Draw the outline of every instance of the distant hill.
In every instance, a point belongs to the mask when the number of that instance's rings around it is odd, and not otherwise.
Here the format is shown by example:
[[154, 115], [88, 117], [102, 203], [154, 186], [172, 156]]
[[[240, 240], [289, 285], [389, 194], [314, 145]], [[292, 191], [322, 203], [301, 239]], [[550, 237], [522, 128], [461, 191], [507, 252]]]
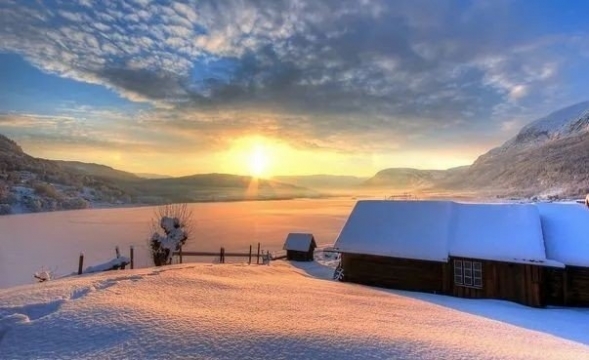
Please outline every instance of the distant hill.
[[148, 179], [164, 179], [173, 178], [172, 176], [159, 174], [145, 173], [135, 173], [135, 175], [141, 178]]
[[131, 193], [135, 194], [149, 202], [169, 201], [176, 202], [211, 201], [226, 201], [252, 199], [276, 199], [302, 197], [316, 197], [320, 195], [318, 192], [301, 187], [272, 180], [256, 179], [252, 177], [227, 174], [214, 174], [203, 174], [173, 178], [153, 179], [120, 183], [121, 186]]
[[99, 164], [91, 163], [87, 163], [76, 161], [66, 161], [56, 160], [55, 163], [63, 168], [75, 171], [87, 175], [112, 179], [119, 180], [138, 180], [141, 178], [134, 174], [127, 172], [115, 169], [111, 167]]
[[401, 190], [410, 189], [416, 189], [432, 187], [435, 183], [445, 175], [445, 170], [423, 170], [408, 168], [388, 168], [380, 171], [373, 177], [365, 181], [362, 185], [366, 187], [390, 187]]
[[273, 178], [274, 180], [299, 186], [315, 189], [347, 189], [354, 188], [360, 185], [369, 178], [365, 177], [348, 176], [332, 175], [307, 175], [305, 176], [277, 176]]
[[0, 134], [0, 214], [86, 208], [98, 204], [104, 204], [113, 205], [133, 203], [132, 197], [119, 187], [110, 179], [88, 175], [76, 170], [60, 166], [57, 162], [33, 157], [26, 154], [15, 142]]
[[454, 179], [460, 177], [466, 170], [469, 166], [463, 166], [445, 170], [427, 170], [407, 168], [391, 168], [380, 171], [374, 176], [363, 183], [363, 187], [384, 188], [391, 188], [397, 190], [418, 190], [429, 189], [438, 187], [442, 184], [453, 183]]
[[320, 196], [319, 192], [273, 180], [258, 180], [250, 177], [225, 174], [206, 174], [172, 178], [148, 179], [103, 165], [73, 161], [58, 161], [35, 158], [24, 153], [17, 143], [0, 134], [0, 214], [46, 211], [104, 206], [139, 204], [157, 204], [179, 202], [222, 201], [277, 199], [286, 199], [300, 197], [315, 197]]

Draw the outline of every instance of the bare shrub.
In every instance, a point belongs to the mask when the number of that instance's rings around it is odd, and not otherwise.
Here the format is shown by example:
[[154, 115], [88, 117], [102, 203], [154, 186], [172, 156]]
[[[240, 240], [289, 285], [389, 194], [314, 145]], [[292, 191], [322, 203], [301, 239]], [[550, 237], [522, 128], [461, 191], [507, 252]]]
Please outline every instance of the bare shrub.
[[45, 196], [54, 199], [60, 199], [61, 195], [54, 186], [48, 183], [40, 182], [34, 184], [34, 189], [35, 193], [41, 196]]

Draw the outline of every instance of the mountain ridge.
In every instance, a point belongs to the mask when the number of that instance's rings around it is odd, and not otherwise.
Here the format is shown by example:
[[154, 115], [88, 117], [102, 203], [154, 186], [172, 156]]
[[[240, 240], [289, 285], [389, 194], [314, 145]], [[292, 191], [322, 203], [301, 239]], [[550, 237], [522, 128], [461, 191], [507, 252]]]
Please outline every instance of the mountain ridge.
[[[499, 196], [514, 196], [535, 197], [558, 196], [566, 197], [583, 196], [589, 192], [589, 100], [560, 109], [527, 124], [511, 139], [481, 155], [470, 165], [459, 168], [444, 170], [424, 170], [391, 168], [382, 170], [366, 183], [370, 186], [375, 183], [382, 187], [396, 187], [401, 189], [460, 190], [493, 191]], [[405, 180], [404, 187], [399, 187], [399, 179]], [[388, 181], [383, 174], [388, 174], [393, 180]]]
[[130, 205], [154, 205], [175, 202], [229, 201], [250, 200], [285, 199], [300, 197], [318, 197], [322, 194], [309, 189], [276, 181], [228, 174], [200, 174], [175, 178], [145, 179], [131, 173], [115, 169], [101, 164], [41, 159], [26, 154], [16, 142], [0, 134], [0, 215], [19, 213]]

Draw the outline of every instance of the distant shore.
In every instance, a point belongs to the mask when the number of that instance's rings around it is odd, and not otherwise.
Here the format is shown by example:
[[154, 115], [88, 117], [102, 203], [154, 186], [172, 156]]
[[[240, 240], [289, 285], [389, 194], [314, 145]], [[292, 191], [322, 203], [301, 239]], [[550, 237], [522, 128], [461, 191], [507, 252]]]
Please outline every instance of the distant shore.
[[[197, 204], [206, 203], [223, 203], [246, 202], [279, 201], [312, 199], [317, 200], [323, 199], [344, 198], [350, 198], [354, 195], [338, 194], [323, 194], [315, 196], [283, 196], [275, 197], [253, 198], [229, 198], [225, 199], [221, 198], [211, 199], [203, 199], [188, 201], [178, 201], [177, 203]], [[127, 203], [123, 204], [103, 203], [98, 202], [94, 203], [90, 203], [90, 207], [79, 209], [63, 209], [48, 211], [40, 211], [36, 212], [32, 211], [23, 211], [21, 206], [18, 212], [0, 215], [0, 217], [30, 214], [38, 214], [60, 212], [78, 211], [102, 209], [117, 209], [132, 208], [155, 207], [167, 204], [163, 202], [155, 203]]]

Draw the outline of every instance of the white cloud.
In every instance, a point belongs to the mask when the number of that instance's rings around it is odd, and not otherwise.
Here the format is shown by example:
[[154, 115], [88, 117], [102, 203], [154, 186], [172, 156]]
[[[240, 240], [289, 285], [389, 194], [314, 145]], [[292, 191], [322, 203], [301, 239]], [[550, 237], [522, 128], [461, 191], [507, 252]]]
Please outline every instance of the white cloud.
[[[385, 141], [380, 137], [384, 126], [409, 137], [431, 129], [450, 131], [462, 123], [496, 121], [496, 128], [509, 132], [513, 113], [520, 114], [531, 99], [552, 97], [562, 85], [559, 75], [568, 60], [555, 50], [568, 40], [580, 45], [584, 39], [553, 36], [527, 38], [490, 30], [490, 24], [509, 7], [509, 3], [461, 6], [451, 1], [394, 2], [382, 0], [270, 1], [224, 1], [206, 0], [174, 1], [164, 4], [146, 0], [95, 2], [80, 0], [81, 8], [64, 1], [55, 9], [49, 9], [41, 2], [10, 2], [0, 5], [0, 51], [19, 53], [42, 70], [78, 80], [102, 85], [133, 101], [148, 101], [183, 119], [187, 110], [205, 115], [214, 112], [240, 117], [235, 108], [270, 110], [276, 120], [274, 128], [283, 131], [304, 123], [305, 134], [323, 146], [344, 144], [354, 137], [366, 136], [367, 141]], [[254, 116], [248, 116], [248, 124], [259, 125]], [[190, 75], [203, 71], [195, 84]], [[232, 121], [221, 121], [228, 128]]]

